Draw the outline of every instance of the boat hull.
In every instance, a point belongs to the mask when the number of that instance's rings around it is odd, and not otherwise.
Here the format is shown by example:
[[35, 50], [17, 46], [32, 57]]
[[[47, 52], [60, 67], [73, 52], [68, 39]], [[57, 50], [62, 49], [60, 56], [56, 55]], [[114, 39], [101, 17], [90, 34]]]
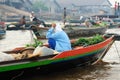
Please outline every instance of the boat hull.
[[[53, 73], [57, 71], [61, 71], [66, 70], [80, 66], [79, 67], [85, 66], [89, 66], [90, 65], [98, 59], [97, 55], [98, 57], [104, 50], [101, 51], [99, 52], [101, 53], [89, 55], [84, 57], [80, 57], [72, 59], [69, 59], [64, 61], [62, 60], [58, 62], [59, 61], [55, 61], [54, 63], [54, 61], [50, 64], [37, 66], [33, 67], [25, 68], [14, 70], [7, 71], [3, 72], [0, 72], [0, 77], [4, 78], [8, 78], [9, 79], [24, 72], [24, 75], [32, 75], [28, 73], [32, 73], [33, 75], [33, 73], [37, 74], [35, 73], [39, 74], [37, 73], [41, 74], [48, 73], [52, 73], [53, 71]], [[15, 64], [14, 68], [16, 66]]]

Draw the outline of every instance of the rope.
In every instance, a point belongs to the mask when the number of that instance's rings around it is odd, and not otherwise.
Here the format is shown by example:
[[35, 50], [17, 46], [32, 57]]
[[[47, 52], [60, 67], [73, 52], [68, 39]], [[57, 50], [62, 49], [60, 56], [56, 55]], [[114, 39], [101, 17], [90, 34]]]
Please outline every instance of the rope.
[[91, 64], [92, 65], [93, 65], [99, 62], [104, 56], [107, 52], [109, 48], [106, 48], [101, 54], [101, 55], [96, 61]]
[[111, 47], [114, 42], [113, 40], [109, 46], [108, 44], [108, 47], [102, 52], [100, 57], [94, 62], [90, 65], [93, 65], [100, 61], [106, 54]]

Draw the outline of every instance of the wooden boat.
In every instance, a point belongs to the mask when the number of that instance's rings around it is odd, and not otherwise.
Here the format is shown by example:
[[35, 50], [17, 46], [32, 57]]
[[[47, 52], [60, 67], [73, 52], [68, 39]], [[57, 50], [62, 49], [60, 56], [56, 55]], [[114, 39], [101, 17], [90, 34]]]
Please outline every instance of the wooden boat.
[[[120, 28], [120, 18], [115, 18], [111, 20], [114, 22], [110, 24], [109, 24], [108, 28]], [[110, 23], [110, 22], [109, 21], [109, 23]]]
[[[41, 71], [46, 72], [44, 71], [55, 70], [53, 69], [57, 70], [62, 68], [62, 69], [66, 67], [67, 68], [71, 67], [80, 66], [86, 65], [86, 66], [90, 65], [94, 65], [95, 64], [104, 57], [107, 52], [110, 48], [114, 41], [114, 36], [106, 37], [104, 41], [97, 44], [92, 45], [84, 47], [80, 47], [76, 49], [71, 50], [63, 52], [62, 52], [59, 54], [55, 54], [46, 56], [38, 57], [34, 57], [25, 59], [17, 60], [10, 61], [0, 62], [0, 73], [7, 73], [11, 74], [12, 71], [16, 71], [27, 70], [29, 71], [35, 69], [39, 69]], [[10, 53], [8, 54], [15, 53], [19, 53], [25, 48], [18, 48], [20, 49], [15, 49], [10, 51], [6, 51], [6, 53]]]
[[7, 24], [7, 30], [30, 30], [31, 29], [31, 25], [40, 25], [41, 23], [45, 26], [46, 26], [45, 22], [42, 20], [37, 20], [39, 21], [25, 22], [27, 23], [23, 26], [21, 26], [18, 22]]
[[[89, 28], [83, 27], [67, 27], [63, 29], [68, 35], [70, 38], [83, 37], [87, 37], [92, 36], [96, 34], [104, 34], [107, 29], [107, 27], [93, 27]], [[46, 32], [47, 32], [49, 28], [44, 27], [46, 28], [41, 28], [36, 26], [32, 26], [32, 29], [38, 39], [45, 39], [46, 37]]]
[[34, 22], [27, 22], [24, 26], [20, 26], [20, 24], [19, 23], [15, 23], [7, 24], [7, 30], [29, 30], [30, 29], [30, 25], [34, 24]]

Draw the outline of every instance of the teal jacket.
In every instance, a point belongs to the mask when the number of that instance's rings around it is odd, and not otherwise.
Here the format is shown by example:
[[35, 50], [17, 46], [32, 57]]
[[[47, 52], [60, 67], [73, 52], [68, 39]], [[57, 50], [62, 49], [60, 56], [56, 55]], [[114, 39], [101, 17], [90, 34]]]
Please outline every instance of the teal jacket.
[[68, 51], [66, 50], [71, 50], [71, 45], [68, 35], [62, 30], [63, 31], [54, 32], [54, 29], [52, 28], [50, 28], [47, 33], [46, 36], [46, 38], [51, 38], [55, 40], [56, 42], [55, 50], [59, 52]]

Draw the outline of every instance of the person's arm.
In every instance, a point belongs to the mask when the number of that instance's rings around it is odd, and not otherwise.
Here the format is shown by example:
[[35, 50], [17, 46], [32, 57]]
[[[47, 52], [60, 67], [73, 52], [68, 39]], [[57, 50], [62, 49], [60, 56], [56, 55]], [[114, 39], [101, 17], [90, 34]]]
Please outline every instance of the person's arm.
[[52, 33], [53, 35], [54, 29], [53, 27], [52, 27], [47, 31], [46, 38], [51, 38]]
[[59, 37], [56, 35], [58, 35], [57, 31], [55, 34], [54, 32], [54, 28], [53, 27], [49, 29], [46, 35], [46, 38], [54, 38]]

